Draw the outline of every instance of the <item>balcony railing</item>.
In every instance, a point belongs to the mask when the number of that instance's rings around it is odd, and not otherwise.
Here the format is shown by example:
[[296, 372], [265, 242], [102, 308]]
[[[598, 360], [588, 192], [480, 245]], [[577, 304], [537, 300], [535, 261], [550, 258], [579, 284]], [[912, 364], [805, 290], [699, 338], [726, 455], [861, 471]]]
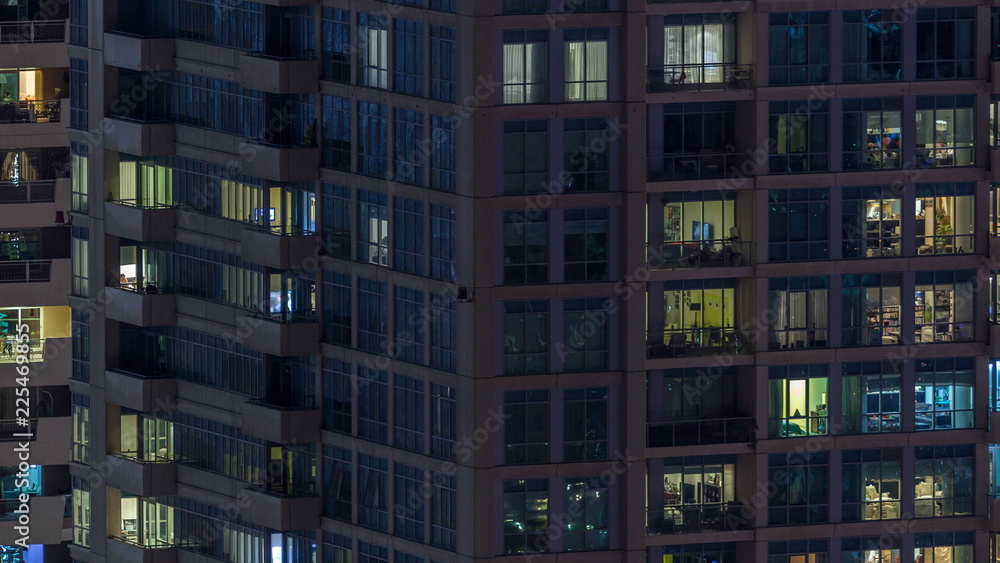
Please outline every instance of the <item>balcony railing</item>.
[[17, 261], [10, 261], [0, 262], [0, 283], [16, 283], [49, 282], [51, 279], [51, 260], [21, 260]]
[[707, 327], [699, 328], [675, 330], [649, 331], [648, 357], [652, 359], [689, 357], [699, 357], [715, 355], [730, 355], [747, 353], [743, 337], [734, 327]]
[[8, 101], [0, 103], [0, 123], [36, 123], [59, 122], [61, 118], [61, 111], [60, 100], [19, 100], [17, 101]]
[[729, 531], [735, 531], [749, 529], [749, 520], [745, 514], [744, 504], [740, 502], [728, 502], [719, 504], [690, 505], [678, 504], [664, 506], [662, 510], [656, 509], [649, 510], [648, 519], [648, 534], [663, 534]]
[[30, 203], [53, 202], [55, 194], [55, 180], [38, 180], [36, 181], [19, 181], [15, 183], [10, 181], [0, 182], [0, 204]]
[[702, 64], [672, 64], [648, 69], [648, 80], [647, 84], [649, 92], [677, 91], [746, 90], [752, 88], [752, 65], [746, 64], [722, 63], [706, 63]]
[[699, 241], [675, 241], [660, 243], [653, 243], [648, 246], [648, 267], [653, 270], [665, 270], [699, 268], [734, 267], [746, 266], [750, 265], [751, 249], [751, 241], [736, 241], [725, 239]]
[[671, 447], [697, 445], [739, 443], [752, 441], [752, 433], [753, 419], [748, 416], [738, 418], [728, 418], [689, 420], [652, 423], [648, 424], [648, 447]]
[[[12, 363], [17, 361], [18, 356], [22, 355], [17, 352], [17, 346], [24, 343], [15, 341], [15, 338], [5, 338], [0, 345], [0, 363]], [[27, 356], [30, 362], [39, 362], [43, 360], [45, 339], [31, 339], [27, 342], [29, 349]]]
[[[0, 421], [0, 442], [35, 440], [34, 435], [37, 425], [37, 419], [5, 419]], [[27, 438], [14, 435], [21, 434], [29, 434], [30, 432], [31, 436]]]
[[[698, 154], [665, 155], [661, 157], [652, 157], [648, 159], [647, 176], [647, 182], [665, 181], [716, 179], [753, 177], [755, 173], [755, 168], [752, 160], [747, 153], [727, 152], [717, 152], [712, 149], [702, 149]], [[733, 151], [732, 146], [728, 150]]]
[[43, 21], [32, 21], [4, 22], [0, 23], [0, 44], [22, 43], [64, 42], [65, 38], [65, 20], [45, 20]]

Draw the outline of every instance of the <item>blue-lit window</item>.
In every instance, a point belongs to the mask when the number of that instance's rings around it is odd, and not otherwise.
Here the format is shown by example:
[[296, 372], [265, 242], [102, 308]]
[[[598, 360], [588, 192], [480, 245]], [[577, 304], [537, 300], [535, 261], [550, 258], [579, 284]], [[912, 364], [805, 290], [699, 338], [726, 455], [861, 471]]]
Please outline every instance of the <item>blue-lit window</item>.
[[423, 24], [406, 20], [396, 19], [395, 24], [394, 79], [394, 91], [416, 96], [422, 96], [424, 92], [424, 38]]
[[362, 190], [358, 190], [358, 238], [357, 261], [383, 266], [388, 266], [388, 219], [387, 198], [386, 194]]
[[432, 300], [432, 312], [430, 325], [431, 367], [447, 371], [454, 372], [456, 368], [456, 343], [457, 333], [455, 300], [445, 296], [433, 295]]
[[368, 102], [360, 101], [358, 119], [359, 123], [358, 160], [358, 173], [378, 177], [385, 177], [387, 173], [387, 106]]
[[387, 372], [361, 365], [358, 365], [358, 437], [381, 443], [388, 443], [387, 407], [388, 403]]
[[425, 252], [424, 239], [424, 205], [421, 201], [399, 197], [395, 197], [394, 202], [394, 210], [393, 265], [394, 269], [422, 276]]
[[424, 537], [425, 508], [426, 504], [423, 500], [424, 480], [424, 471], [416, 467], [396, 463], [395, 468], [395, 510], [394, 529], [395, 535], [423, 543]]
[[359, 278], [359, 298], [358, 341], [357, 345], [359, 349], [374, 353], [384, 353], [386, 350], [388, 331], [387, 323], [388, 319], [388, 307], [387, 286], [386, 282], [380, 282]]
[[352, 324], [351, 301], [352, 281], [350, 275], [332, 271], [323, 271], [323, 341], [344, 346], [351, 346], [351, 332]]
[[435, 115], [431, 115], [431, 140], [432, 146], [430, 188], [453, 193], [456, 188], [455, 166], [456, 162], [456, 123], [454, 119]]
[[323, 409], [324, 429], [349, 434], [352, 430], [352, 409], [354, 389], [352, 382], [352, 368], [351, 364], [332, 358], [324, 358], [323, 381]]
[[395, 323], [396, 339], [394, 352], [397, 359], [415, 363], [424, 363], [424, 335], [426, 331], [424, 324], [424, 292], [397, 286], [395, 290]]
[[324, 95], [322, 99], [322, 166], [340, 170], [349, 171], [351, 167], [351, 99]]
[[455, 283], [457, 279], [456, 270], [456, 247], [457, 243], [456, 230], [456, 213], [454, 208], [432, 204], [430, 208], [431, 214], [431, 249], [430, 253], [431, 269], [430, 274], [432, 278]]
[[424, 454], [424, 382], [421, 380], [396, 374], [395, 379], [394, 410], [394, 447], [400, 448]]
[[452, 102], [456, 101], [456, 30], [449, 27], [431, 25], [430, 30], [431, 69], [430, 84], [430, 98], [439, 100]]
[[425, 165], [427, 158], [424, 142], [424, 113], [417, 111], [396, 108], [394, 112], [395, 140], [395, 151], [394, 160], [395, 170], [394, 179], [400, 182], [415, 185], [423, 185]]
[[350, 11], [328, 7], [322, 7], [322, 20], [323, 47], [322, 51], [323, 63], [323, 79], [342, 82], [350, 82], [350, 56], [351, 52]]
[[770, 85], [791, 84], [824, 83], [829, 81], [830, 51], [830, 37], [829, 12], [800, 12], [782, 13], [769, 13], [769, 81]]
[[358, 17], [358, 51], [359, 58], [358, 81], [361, 85], [384, 89], [388, 89], [388, 32], [386, 22], [384, 17], [361, 13]]

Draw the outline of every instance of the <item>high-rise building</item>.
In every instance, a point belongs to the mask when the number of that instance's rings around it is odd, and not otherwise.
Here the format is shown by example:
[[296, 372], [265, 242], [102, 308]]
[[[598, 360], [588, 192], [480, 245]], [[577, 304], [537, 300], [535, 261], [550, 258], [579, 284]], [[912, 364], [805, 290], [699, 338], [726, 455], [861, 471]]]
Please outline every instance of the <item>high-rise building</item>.
[[70, 208], [70, 146], [67, 135], [69, 107], [68, 7], [65, 3], [30, 0], [14, 0], [0, 4], [0, 562], [61, 563], [70, 562], [69, 545], [72, 536], [70, 459], [71, 413], [79, 397], [71, 396], [69, 384], [72, 367], [71, 312], [68, 299], [71, 274], [70, 248], [71, 232], [66, 211]]
[[558, 0], [71, 0], [68, 67], [73, 329], [73, 559], [80, 561], [455, 563], [510, 558], [547, 562], [971, 563], [998, 559], [994, 413], [1000, 409], [995, 272], [1000, 226], [997, 109], [1000, 13], [986, 0], [923, 0], [919, 2]]

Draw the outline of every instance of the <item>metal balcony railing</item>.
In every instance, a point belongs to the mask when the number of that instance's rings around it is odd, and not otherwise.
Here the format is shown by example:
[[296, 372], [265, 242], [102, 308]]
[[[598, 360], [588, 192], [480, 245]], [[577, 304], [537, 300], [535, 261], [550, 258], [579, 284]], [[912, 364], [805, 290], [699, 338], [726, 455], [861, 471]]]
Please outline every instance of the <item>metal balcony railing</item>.
[[706, 419], [660, 422], [648, 424], [647, 447], [669, 447], [750, 442], [752, 438], [753, 419], [749, 417]]
[[[659, 157], [649, 157], [647, 164], [647, 181], [653, 182], [662, 181], [746, 178], [755, 176], [756, 172], [754, 163], [748, 154], [736, 152], [723, 152], [712, 149], [702, 149], [696, 154], [672, 154]], [[729, 151], [735, 150], [730, 146]]]
[[26, 355], [30, 362], [41, 362], [44, 356], [44, 349], [45, 339], [31, 339], [27, 341], [29, 348], [27, 354], [19, 354], [17, 351], [17, 346], [24, 343], [18, 342], [12, 337], [1, 340], [0, 346], [0, 363], [15, 363], [19, 355]]
[[59, 122], [61, 118], [61, 111], [60, 100], [18, 100], [16, 101], [8, 101], [0, 103], [0, 123], [36, 123]]
[[648, 533], [652, 535], [682, 533], [690, 533], [724, 531], [734, 531], [750, 529], [750, 522], [745, 513], [744, 503], [738, 502], [725, 502], [714, 504], [676, 504], [666, 505], [662, 508], [651, 508], [648, 512]]
[[649, 92], [681, 91], [746, 90], [752, 88], [753, 81], [752, 70], [752, 65], [746, 64], [724, 63], [704, 63], [702, 64], [672, 64], [648, 69], [647, 87]]
[[[0, 442], [19, 441], [35, 441], [34, 435], [37, 425], [37, 419], [6, 419], [0, 420]], [[30, 433], [32, 437], [14, 436], [17, 434], [27, 434]], [[26, 424], [20, 424], [20, 422], [26, 422]]]
[[65, 41], [65, 20], [45, 20], [43, 21], [32, 21], [0, 22], [0, 44], [19, 43], [30, 43], [61, 42]]
[[699, 357], [715, 355], [737, 355], [747, 353], [744, 337], [734, 327], [706, 327], [700, 328], [655, 331], [649, 331], [648, 358], [652, 359], [690, 357]]
[[665, 270], [699, 268], [738, 267], [751, 265], [750, 261], [752, 249], [750, 241], [735, 241], [727, 239], [691, 241], [673, 241], [649, 244], [647, 264], [651, 270]]
[[0, 182], [0, 204], [27, 203], [53, 202], [55, 193], [55, 180], [44, 180], [26, 181], [22, 180], [17, 182], [8, 181]]
[[16, 261], [8, 261], [0, 262], [0, 283], [20, 283], [47, 282], [51, 281], [51, 260], [20, 260]]

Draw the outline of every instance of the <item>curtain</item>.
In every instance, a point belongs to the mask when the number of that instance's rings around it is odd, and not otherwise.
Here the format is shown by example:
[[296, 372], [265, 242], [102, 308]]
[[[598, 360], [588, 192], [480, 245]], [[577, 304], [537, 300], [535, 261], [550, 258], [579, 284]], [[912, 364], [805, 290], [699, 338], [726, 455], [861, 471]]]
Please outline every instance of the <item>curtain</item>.
[[566, 42], [565, 60], [566, 101], [582, 101], [586, 99], [584, 90], [588, 72], [587, 65], [587, 49], [588, 45], [586, 41]]
[[843, 433], [848, 434], [860, 433], [862, 430], [861, 420], [862, 410], [862, 400], [861, 377], [845, 377], [842, 379], [843, 429]]
[[524, 103], [523, 92], [521, 85], [525, 83], [525, 70], [524, 65], [526, 45], [519, 43], [509, 43], [504, 45], [503, 50], [503, 58], [504, 64], [503, 71], [504, 93], [504, 103]]
[[547, 45], [544, 43], [528, 43], [526, 46], [526, 53], [524, 73], [525, 77], [525, 103], [540, 103], [545, 101], [544, 98], [546, 91], [546, 79], [548, 70], [547, 63]]
[[587, 83], [586, 100], [602, 100], [607, 99], [608, 61], [607, 40], [587, 41], [586, 48]]

